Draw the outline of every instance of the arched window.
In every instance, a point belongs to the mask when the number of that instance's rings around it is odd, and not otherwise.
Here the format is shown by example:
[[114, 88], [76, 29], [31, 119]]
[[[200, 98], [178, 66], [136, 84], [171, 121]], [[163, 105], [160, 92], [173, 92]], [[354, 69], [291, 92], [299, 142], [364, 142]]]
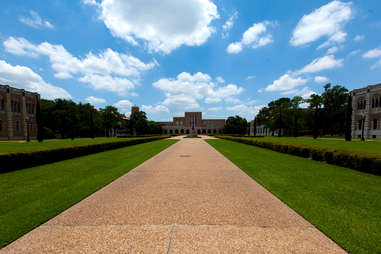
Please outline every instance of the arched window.
[[359, 110], [366, 109], [366, 100], [363, 98], [359, 98], [357, 104], [357, 109]]
[[19, 132], [20, 130], [19, 121], [16, 121], [15, 124], [15, 128], [16, 132]]
[[0, 110], [4, 111], [5, 109], [5, 100], [1, 95], [0, 97]]

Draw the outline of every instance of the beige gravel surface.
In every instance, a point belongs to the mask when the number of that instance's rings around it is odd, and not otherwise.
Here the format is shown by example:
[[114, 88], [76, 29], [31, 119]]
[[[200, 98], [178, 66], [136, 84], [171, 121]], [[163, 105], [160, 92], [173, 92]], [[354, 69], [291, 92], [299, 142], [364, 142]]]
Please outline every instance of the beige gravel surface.
[[0, 253], [217, 253], [345, 253], [342, 249], [308, 222], [266, 190], [199, 137], [192, 139], [183, 139], [105, 187], [1, 250]]

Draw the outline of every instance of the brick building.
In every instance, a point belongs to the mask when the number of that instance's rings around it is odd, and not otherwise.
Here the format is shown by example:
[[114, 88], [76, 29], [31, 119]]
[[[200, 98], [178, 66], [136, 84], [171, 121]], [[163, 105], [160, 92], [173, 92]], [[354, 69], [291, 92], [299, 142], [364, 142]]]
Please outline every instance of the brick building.
[[185, 112], [184, 117], [173, 117], [173, 122], [161, 122], [164, 134], [215, 134], [222, 133], [223, 128], [225, 124], [225, 119], [202, 119], [202, 112]]
[[364, 88], [356, 89], [351, 92], [352, 96], [352, 137], [356, 137], [360, 138], [363, 132], [365, 138], [381, 138], [381, 83], [376, 85], [370, 85]]
[[26, 139], [29, 127], [29, 137], [32, 139], [37, 137], [36, 107], [37, 100], [41, 98], [38, 93], [34, 93], [4, 85], [0, 85], [0, 140]]

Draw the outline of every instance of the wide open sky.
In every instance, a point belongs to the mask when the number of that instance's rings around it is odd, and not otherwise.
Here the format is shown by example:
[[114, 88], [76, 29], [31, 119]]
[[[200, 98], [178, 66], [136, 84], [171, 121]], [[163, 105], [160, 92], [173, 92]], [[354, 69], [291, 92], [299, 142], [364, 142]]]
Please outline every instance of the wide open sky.
[[132, 104], [139, 105], [154, 120], [168, 120], [173, 116], [182, 116], [184, 111], [203, 111], [204, 117], [223, 118], [237, 114], [252, 120], [259, 109], [270, 101], [283, 96], [291, 97], [298, 95], [306, 97], [315, 92], [320, 93], [325, 83], [340, 84], [351, 90], [371, 84], [381, 84], [381, 0], [330, 1], [324, 0], [236, 0], [77, 0], [3, 0], [0, 9], [0, 83], [39, 92], [44, 99], [67, 98], [79, 102], [89, 102], [98, 108], [113, 104], [128, 115]]

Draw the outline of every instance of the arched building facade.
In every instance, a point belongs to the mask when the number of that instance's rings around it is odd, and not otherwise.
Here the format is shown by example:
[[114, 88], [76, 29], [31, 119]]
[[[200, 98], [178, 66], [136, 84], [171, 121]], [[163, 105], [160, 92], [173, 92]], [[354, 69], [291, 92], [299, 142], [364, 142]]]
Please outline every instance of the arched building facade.
[[225, 119], [202, 119], [202, 112], [185, 112], [184, 117], [173, 117], [173, 121], [169, 122], [161, 122], [163, 130], [163, 134], [221, 134], [225, 124]]
[[381, 83], [376, 85], [371, 85], [360, 89], [356, 89], [351, 92], [352, 98], [352, 137], [359, 138], [361, 137], [363, 132], [365, 138], [381, 138]]

